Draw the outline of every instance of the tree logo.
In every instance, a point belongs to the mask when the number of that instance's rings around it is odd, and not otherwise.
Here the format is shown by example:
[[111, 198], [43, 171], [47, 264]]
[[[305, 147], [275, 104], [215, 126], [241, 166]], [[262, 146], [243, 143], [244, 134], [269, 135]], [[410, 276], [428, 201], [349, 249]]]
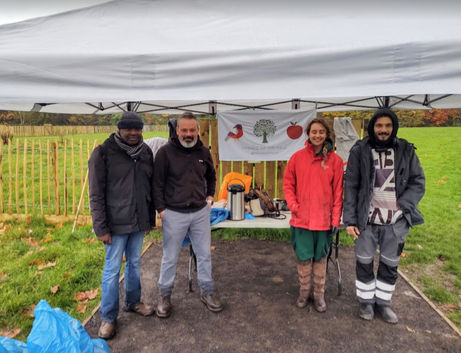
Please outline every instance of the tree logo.
[[265, 119], [261, 119], [256, 122], [254, 126], [253, 132], [255, 136], [259, 137], [263, 137], [263, 139], [262, 143], [266, 143], [268, 142], [267, 137], [274, 134], [276, 130], [276, 126], [272, 120]]

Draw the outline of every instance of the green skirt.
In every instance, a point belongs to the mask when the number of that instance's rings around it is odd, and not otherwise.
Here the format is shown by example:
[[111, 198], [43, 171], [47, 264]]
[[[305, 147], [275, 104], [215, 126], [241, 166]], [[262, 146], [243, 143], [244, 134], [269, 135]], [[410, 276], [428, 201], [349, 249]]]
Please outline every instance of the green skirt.
[[305, 261], [313, 258], [315, 262], [328, 255], [329, 250], [332, 242], [332, 238], [328, 231], [313, 231], [306, 229], [290, 226], [291, 234], [291, 242], [297, 258], [301, 261]]

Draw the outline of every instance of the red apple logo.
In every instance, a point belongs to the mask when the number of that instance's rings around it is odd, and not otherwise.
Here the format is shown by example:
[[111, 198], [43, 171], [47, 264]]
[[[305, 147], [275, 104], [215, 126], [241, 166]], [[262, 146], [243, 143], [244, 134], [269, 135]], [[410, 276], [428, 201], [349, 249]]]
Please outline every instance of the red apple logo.
[[288, 127], [286, 132], [287, 132], [288, 137], [294, 140], [295, 140], [302, 136], [303, 131], [302, 127], [295, 122], [290, 122], [291, 125]]

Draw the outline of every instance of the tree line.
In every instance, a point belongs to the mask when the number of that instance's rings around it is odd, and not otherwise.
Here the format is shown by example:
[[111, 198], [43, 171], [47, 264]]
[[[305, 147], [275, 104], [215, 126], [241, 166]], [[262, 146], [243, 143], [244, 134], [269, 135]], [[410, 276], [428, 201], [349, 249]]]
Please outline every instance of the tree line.
[[[33, 125], [38, 126], [46, 124], [59, 125], [92, 125], [96, 126], [103, 125], [116, 125], [122, 113], [115, 114], [101, 115], [70, 114], [27, 112], [0, 111], [0, 124], [13, 125]], [[410, 127], [433, 126], [461, 126], [461, 109], [433, 109], [431, 110], [396, 110], [399, 119], [400, 126]], [[370, 119], [374, 111], [368, 111], [325, 112], [319, 113], [320, 117], [330, 118], [347, 116], [353, 119]], [[140, 114], [145, 123], [149, 125], [165, 125], [170, 118], [175, 117], [175, 115], [163, 114], [149, 114]]]

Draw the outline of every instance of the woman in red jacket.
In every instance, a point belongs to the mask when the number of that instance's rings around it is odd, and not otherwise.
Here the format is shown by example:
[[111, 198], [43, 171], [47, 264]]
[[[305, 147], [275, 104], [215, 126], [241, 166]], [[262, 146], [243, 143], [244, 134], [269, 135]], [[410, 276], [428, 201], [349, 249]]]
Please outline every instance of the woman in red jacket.
[[326, 311], [326, 304], [324, 298], [327, 256], [331, 243], [331, 238], [330, 234], [332, 227], [339, 227], [342, 208], [343, 164], [342, 159], [333, 151], [333, 143], [330, 137], [330, 130], [327, 124], [321, 119], [314, 119], [308, 125], [306, 129], [307, 138], [306, 147], [293, 154], [289, 161], [284, 174], [284, 191], [288, 206], [292, 213], [291, 224], [291, 241], [298, 261], [297, 266], [300, 285], [299, 296], [295, 304], [300, 308], [306, 307], [311, 288], [311, 278], [313, 272], [313, 280], [314, 306], [317, 311], [322, 312]]

